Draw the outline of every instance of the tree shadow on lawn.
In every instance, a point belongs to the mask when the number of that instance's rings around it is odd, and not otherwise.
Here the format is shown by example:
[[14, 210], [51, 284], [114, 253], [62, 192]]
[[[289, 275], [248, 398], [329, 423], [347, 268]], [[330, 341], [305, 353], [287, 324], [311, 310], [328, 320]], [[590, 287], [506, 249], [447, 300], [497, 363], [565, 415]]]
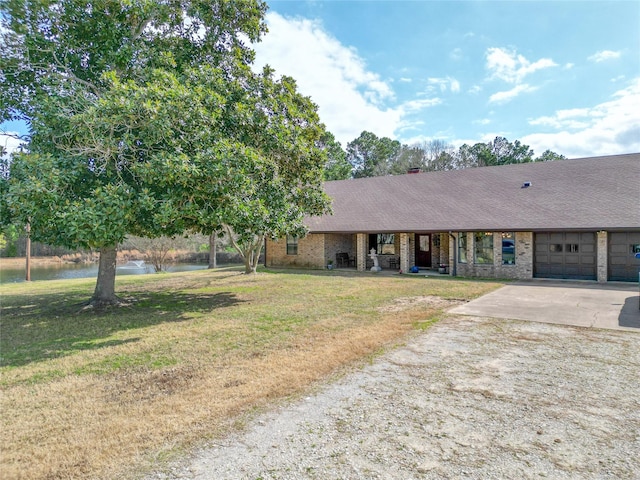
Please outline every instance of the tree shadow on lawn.
[[98, 349], [138, 341], [138, 338], [121, 340], [107, 339], [114, 333], [172, 322], [181, 322], [190, 320], [194, 314], [211, 312], [213, 310], [233, 306], [243, 302], [235, 294], [226, 292], [189, 294], [180, 292], [129, 292], [126, 298], [127, 304], [101, 309], [83, 309], [81, 302], [86, 299], [86, 292], [74, 294], [64, 293], [42, 294], [35, 296], [19, 296], [3, 299], [0, 317], [0, 367], [16, 367], [73, 354], [78, 351]]

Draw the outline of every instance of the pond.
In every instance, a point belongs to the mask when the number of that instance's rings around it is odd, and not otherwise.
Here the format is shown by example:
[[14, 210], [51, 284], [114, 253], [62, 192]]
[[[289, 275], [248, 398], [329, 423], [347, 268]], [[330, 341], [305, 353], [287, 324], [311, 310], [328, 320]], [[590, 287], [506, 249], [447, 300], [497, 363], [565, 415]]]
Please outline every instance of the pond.
[[[31, 281], [37, 281], [79, 278], [97, 278], [98, 268], [97, 264], [63, 264], [52, 264], [32, 266], [31, 271]], [[3, 268], [0, 269], [0, 284], [21, 282], [25, 282], [25, 268]], [[136, 264], [127, 264], [117, 267], [116, 276], [127, 275], [135, 275], [155, 273], [153, 266], [145, 264], [140, 265]], [[207, 264], [172, 264], [167, 268], [168, 272], [174, 272], [198, 270], [207, 268]]]

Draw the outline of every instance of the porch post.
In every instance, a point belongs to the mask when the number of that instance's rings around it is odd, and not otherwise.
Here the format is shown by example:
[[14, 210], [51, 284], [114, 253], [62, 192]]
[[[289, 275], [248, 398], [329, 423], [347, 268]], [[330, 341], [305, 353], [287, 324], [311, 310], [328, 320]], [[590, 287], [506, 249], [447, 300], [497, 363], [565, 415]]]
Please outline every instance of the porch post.
[[357, 260], [356, 262], [358, 271], [366, 271], [367, 239], [367, 235], [363, 233], [358, 233], [356, 240], [356, 254]]
[[405, 273], [409, 272], [410, 264], [410, 237], [408, 233], [400, 233], [400, 269]]
[[441, 233], [437, 235], [439, 235], [440, 241], [440, 247], [439, 264], [447, 264], [451, 266], [451, 262], [449, 260], [449, 237], [447, 233]]
[[608, 231], [597, 231], [597, 281], [600, 283], [606, 283], [608, 279]]

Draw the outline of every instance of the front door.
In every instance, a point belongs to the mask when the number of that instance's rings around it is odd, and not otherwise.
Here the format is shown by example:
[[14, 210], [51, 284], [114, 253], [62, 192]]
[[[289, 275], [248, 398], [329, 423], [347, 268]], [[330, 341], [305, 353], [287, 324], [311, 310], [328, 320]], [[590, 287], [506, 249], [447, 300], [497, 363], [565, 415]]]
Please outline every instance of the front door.
[[416, 266], [425, 268], [429, 268], [432, 266], [431, 257], [431, 234], [416, 234], [416, 250], [415, 254], [416, 260]]

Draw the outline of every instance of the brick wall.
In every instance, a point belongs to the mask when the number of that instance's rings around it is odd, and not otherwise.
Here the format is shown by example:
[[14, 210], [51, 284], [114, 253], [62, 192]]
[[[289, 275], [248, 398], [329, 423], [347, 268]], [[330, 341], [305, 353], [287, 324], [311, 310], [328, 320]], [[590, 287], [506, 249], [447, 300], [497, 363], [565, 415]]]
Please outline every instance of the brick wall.
[[[533, 277], [533, 232], [515, 232], [515, 263], [511, 265], [502, 265], [502, 239], [501, 232], [493, 232], [493, 248], [494, 246], [493, 264], [476, 264], [474, 256], [474, 232], [466, 232], [467, 238], [467, 263], [457, 263], [457, 275], [462, 276], [492, 278], [519, 279], [529, 279]], [[451, 252], [450, 257], [450, 262], [453, 262], [453, 255]], [[458, 244], [452, 241], [452, 248]]]
[[449, 255], [449, 237], [448, 233], [442, 233], [438, 234], [432, 234], [432, 268], [437, 268], [441, 264], [450, 264]]
[[[358, 270], [366, 270], [367, 254], [367, 234], [310, 234], [306, 237], [298, 240], [298, 255], [286, 255], [286, 239], [267, 240], [267, 265], [276, 267], [325, 268], [329, 259], [335, 261], [336, 252], [347, 252], [354, 259], [359, 252]], [[467, 263], [457, 263], [456, 273], [460, 276], [492, 278], [529, 279], [533, 277], [533, 232], [515, 232], [515, 265], [502, 265], [502, 237], [500, 232], [494, 232], [493, 238], [494, 246], [494, 264], [474, 264], [474, 232], [466, 232], [467, 238]], [[411, 233], [396, 234], [396, 251], [402, 262], [400, 267], [405, 271], [415, 264], [415, 234]], [[433, 253], [434, 269], [440, 263], [450, 264], [449, 273], [453, 272], [453, 249], [457, 247], [457, 242], [450, 238], [446, 232], [440, 235], [440, 247]], [[384, 269], [389, 267], [384, 261], [386, 256], [380, 256], [380, 264]], [[598, 262], [606, 265], [606, 256]], [[599, 251], [606, 250], [606, 244], [603, 249], [599, 244]]]
[[277, 240], [267, 240], [267, 266], [272, 267], [289, 267], [312, 268], [322, 269], [326, 267], [325, 248], [325, 236], [321, 234], [310, 234], [305, 237], [298, 240], [298, 251], [297, 255], [287, 255], [286, 248], [286, 238], [282, 238]]
[[282, 238], [275, 241], [267, 240], [267, 266], [278, 267], [325, 268], [329, 260], [333, 260], [334, 264], [336, 263], [336, 253], [341, 252], [347, 252], [351, 258], [355, 258], [356, 252], [356, 236], [349, 234], [310, 234], [305, 237], [298, 240], [298, 251], [297, 255], [287, 255], [286, 250], [286, 239]]
[[348, 253], [350, 258], [356, 259], [356, 246], [355, 235], [347, 234], [325, 234], [325, 244], [324, 246], [325, 250], [324, 254], [326, 259], [332, 259], [336, 264], [336, 253]]

